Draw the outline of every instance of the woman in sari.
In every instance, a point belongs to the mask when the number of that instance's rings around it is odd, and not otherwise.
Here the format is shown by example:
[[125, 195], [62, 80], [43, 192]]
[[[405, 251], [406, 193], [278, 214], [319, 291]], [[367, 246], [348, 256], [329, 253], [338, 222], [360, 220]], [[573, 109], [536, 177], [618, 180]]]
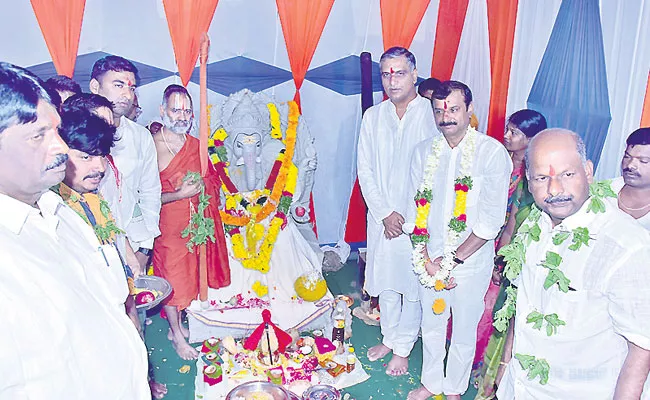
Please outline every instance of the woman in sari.
[[[525, 174], [525, 154], [530, 138], [548, 126], [543, 115], [534, 110], [524, 109], [514, 113], [508, 118], [504, 135], [504, 145], [509, 152], [513, 163], [513, 169], [509, 187], [508, 200], [505, 224], [495, 242], [497, 251], [502, 247], [509, 244], [519, 226], [528, 215], [533, 199], [527, 188], [527, 182]], [[494, 399], [494, 385], [505, 341], [506, 333], [494, 332], [492, 327], [494, 306], [501, 294], [509, 284], [502, 276], [503, 266], [502, 257], [498, 256], [495, 260], [492, 282], [486, 294], [485, 299], [486, 309], [478, 326], [477, 344], [473, 369], [478, 389], [476, 400]]]

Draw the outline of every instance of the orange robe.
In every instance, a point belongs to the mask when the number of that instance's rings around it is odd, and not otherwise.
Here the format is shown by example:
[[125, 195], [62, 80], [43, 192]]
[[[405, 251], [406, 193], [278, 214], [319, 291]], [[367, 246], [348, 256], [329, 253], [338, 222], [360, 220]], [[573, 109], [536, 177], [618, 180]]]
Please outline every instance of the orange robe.
[[[198, 248], [194, 248], [194, 253], [189, 252], [186, 245], [188, 238], [182, 238], [181, 233], [188, 225], [190, 218], [190, 201], [195, 211], [198, 203], [198, 195], [161, 205], [160, 227], [161, 235], [155, 240], [153, 256], [154, 273], [169, 281], [173, 289], [171, 296], [167, 299], [166, 305], [175, 306], [179, 309], [185, 309], [199, 295], [199, 261]], [[215, 242], [207, 241], [207, 252], [208, 286], [216, 289], [230, 285], [230, 273], [226, 243], [219, 211], [219, 196], [220, 182], [215, 170], [210, 166], [204, 181], [206, 194], [210, 196], [210, 205], [206, 210], [206, 216], [213, 219], [215, 223]], [[199, 140], [188, 135], [185, 144], [168, 165], [160, 174], [163, 193], [172, 192], [179, 186], [188, 171], [200, 172]]]

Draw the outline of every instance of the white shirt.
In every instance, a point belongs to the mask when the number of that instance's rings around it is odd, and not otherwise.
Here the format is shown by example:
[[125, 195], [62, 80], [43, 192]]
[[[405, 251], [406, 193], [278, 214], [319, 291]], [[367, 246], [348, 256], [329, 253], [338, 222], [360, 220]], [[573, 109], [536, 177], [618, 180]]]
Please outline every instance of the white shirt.
[[133, 324], [125, 313], [123, 301], [119, 304], [112, 286], [110, 269], [121, 265], [107, 265], [100, 251], [97, 239], [92, 229], [54, 193], [47, 191], [38, 202], [40, 211], [5, 195], [0, 195], [0, 311], [4, 322], [0, 334], [0, 400], [71, 400], [76, 399], [143, 400], [151, 398], [147, 380], [147, 358], [146, 349]]
[[[611, 187], [614, 192], [618, 195], [622, 189], [625, 184], [623, 177], [619, 177], [612, 180]], [[650, 231], [650, 211], [640, 218], [635, 220], [640, 223], [647, 231]], [[618, 205], [615, 201], [616, 207], [618, 207]]]
[[[117, 227], [125, 232], [127, 231], [127, 226], [132, 218], [132, 214], [128, 214], [128, 219], [122, 213], [126, 210], [133, 210], [136, 204], [136, 200], [131, 190], [125, 190], [123, 174], [112, 167], [109, 163], [104, 176], [99, 185], [98, 191], [108, 204]], [[117, 235], [117, 242], [118, 248], [123, 257], [126, 253], [126, 234]]]
[[136, 202], [129, 201], [125, 196], [120, 204], [120, 213], [128, 221], [126, 232], [134, 250], [140, 247], [153, 248], [153, 239], [160, 235], [159, 222], [161, 203], [161, 186], [157, 162], [157, 154], [151, 133], [144, 127], [132, 121], [125, 117], [121, 117], [120, 122], [116, 135], [118, 139], [111, 150], [111, 154], [119, 171], [124, 178], [122, 191], [129, 190]]
[[[519, 353], [545, 359], [550, 367], [548, 383], [542, 386], [538, 379], [528, 380], [525, 372], [513, 355], [498, 392], [498, 399], [612, 399], [616, 382], [627, 353], [627, 340], [645, 349], [650, 349], [650, 271], [648, 263], [650, 259], [650, 235], [628, 215], [607, 202], [605, 213], [587, 213], [589, 199], [576, 214], [566, 218], [554, 228], [547, 214], [543, 213], [538, 223], [541, 229], [540, 242], [532, 242], [526, 252], [526, 259], [521, 274], [515, 283], [518, 287], [513, 348], [512, 355]], [[545, 290], [543, 286], [549, 270], [539, 265], [546, 257], [547, 250], [558, 253], [562, 258], [559, 268], [570, 280], [568, 293], [561, 292], [556, 284]], [[561, 230], [570, 231], [579, 227], [586, 227], [592, 240], [577, 251], [567, 249], [572, 243], [571, 237], [556, 247], [552, 242], [552, 237]], [[556, 313], [567, 325], [559, 327], [556, 333], [548, 337], [545, 324], [541, 330], [534, 329], [532, 324], [526, 322], [527, 316], [534, 310], [546, 315]]]
[[[480, 133], [476, 135], [474, 158], [471, 171], [472, 188], [468, 193], [466, 207], [467, 229], [462, 233], [456, 246], [462, 244], [472, 232], [478, 237], [488, 241], [462, 264], [454, 270], [453, 275], [463, 274], [472, 275], [482, 269], [493, 267], [494, 247], [493, 241], [504, 223], [510, 178], [513, 166], [507, 151], [501, 143], [486, 135]], [[462, 150], [467, 144], [466, 136], [453, 150], [443, 138], [439, 165], [435, 173], [430, 212], [427, 223], [430, 239], [427, 248], [430, 259], [442, 256], [453, 211], [456, 197], [454, 189], [455, 180], [460, 172]], [[410, 180], [411, 190], [414, 194], [421, 184], [427, 159], [432, 150], [433, 138], [418, 145], [414, 152]], [[416, 205], [413, 199], [409, 203], [408, 221], [414, 223], [416, 215]]]
[[410, 167], [410, 157], [416, 145], [423, 140], [433, 136], [435, 132], [435, 126], [432, 109], [429, 100], [417, 95], [408, 105], [402, 119], [398, 118], [394, 104], [390, 101], [385, 101], [368, 109], [363, 116], [358, 146], [358, 178], [362, 193], [368, 207], [367, 256], [365, 289], [374, 297], [384, 290], [393, 290], [408, 296], [413, 300], [417, 300], [417, 283], [415, 275], [411, 271], [411, 245], [408, 235], [403, 235], [391, 240], [385, 238], [384, 233], [383, 220], [394, 211], [405, 217], [407, 209], [412, 201], [415, 191], [410, 192], [408, 182]]

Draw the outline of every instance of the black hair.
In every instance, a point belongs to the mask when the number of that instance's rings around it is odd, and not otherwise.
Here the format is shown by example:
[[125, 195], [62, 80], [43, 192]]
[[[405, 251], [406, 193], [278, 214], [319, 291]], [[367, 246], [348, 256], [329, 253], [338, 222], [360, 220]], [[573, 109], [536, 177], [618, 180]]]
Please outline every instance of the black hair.
[[387, 59], [391, 59], [403, 56], [405, 57], [409, 66], [412, 72], [416, 67], [416, 60], [414, 55], [407, 49], [403, 47], [396, 46], [390, 48], [384, 52], [380, 58], [380, 63]]
[[66, 100], [62, 106], [62, 111], [65, 112], [75, 110], [86, 110], [92, 112], [102, 107], [105, 107], [111, 110], [113, 109], [113, 103], [101, 95], [89, 93], [80, 93], [72, 96]]
[[418, 92], [420, 96], [425, 97], [424, 93], [428, 90], [432, 90], [435, 92], [436, 88], [441, 84], [441, 81], [435, 78], [431, 77], [430, 77], [421, 82], [418, 86]]
[[126, 71], [134, 74], [136, 81], [138, 80], [138, 71], [135, 65], [128, 60], [122, 57], [113, 55], [109, 55], [98, 60], [94, 63], [91, 74], [91, 79], [99, 80], [104, 74], [110, 71], [121, 72]]
[[434, 91], [431, 98], [433, 104], [434, 99], [441, 100], [445, 99], [455, 90], [460, 91], [463, 96], [467, 110], [473, 99], [472, 93], [468, 86], [461, 82], [457, 81], [449, 80], [441, 83]]
[[64, 75], [57, 75], [50, 78], [45, 81], [45, 85], [47, 88], [62, 92], [65, 91], [71, 92], [74, 94], [78, 94], [82, 93], [80, 85], [72, 79]]
[[507, 121], [507, 123], [511, 124], [524, 133], [526, 137], [531, 138], [541, 131], [547, 128], [547, 122], [544, 116], [540, 113], [534, 110], [528, 109], [523, 109], [511, 114]]
[[12, 126], [20, 124], [34, 123], [37, 119], [36, 111], [39, 101], [42, 100], [52, 104], [52, 99], [45, 89], [41, 80], [26, 69], [4, 62], [0, 62], [0, 133]]
[[174, 84], [170, 84], [165, 90], [163, 94], [162, 103], [163, 107], [166, 107], [169, 100], [172, 94], [177, 93], [182, 94], [188, 97], [192, 106], [193, 106], [192, 98], [186, 88], [180, 85]]
[[640, 128], [636, 130], [631, 134], [628, 137], [626, 141], [627, 146], [644, 145], [650, 145], [650, 128], [644, 127], [645, 128]]
[[108, 123], [102, 118], [93, 114], [87, 110], [77, 109], [79, 110], [70, 110], [61, 114], [61, 125], [59, 129], [59, 134], [65, 143], [71, 148], [95, 156], [105, 156], [109, 154], [115, 140], [115, 136], [116, 128]]

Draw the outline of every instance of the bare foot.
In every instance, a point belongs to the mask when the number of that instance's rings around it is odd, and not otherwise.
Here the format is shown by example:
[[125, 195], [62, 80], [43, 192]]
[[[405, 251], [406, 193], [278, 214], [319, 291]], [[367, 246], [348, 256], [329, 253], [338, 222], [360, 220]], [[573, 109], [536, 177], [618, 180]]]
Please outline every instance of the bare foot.
[[446, 399], [449, 400], [461, 400], [461, 395], [459, 394], [445, 394]]
[[394, 353], [391, 359], [387, 366], [386, 370], [386, 374], [393, 376], [398, 376], [405, 375], [408, 371], [408, 358], [399, 356]]
[[[183, 337], [187, 339], [188, 338], [190, 333], [188, 329], [182, 324], [180, 324], [181, 334], [182, 332]], [[169, 341], [173, 340], [173, 334], [171, 328], [169, 328], [168, 331], [167, 337]]]
[[152, 395], [153, 399], [161, 399], [166, 395], [168, 391], [166, 385], [155, 381], [156, 380], [150, 380], [149, 383], [150, 388]]
[[368, 360], [372, 362], [382, 358], [392, 351], [391, 349], [381, 343], [379, 344], [374, 346], [368, 349], [367, 355], [368, 359]]
[[423, 386], [419, 388], [414, 390], [408, 393], [407, 400], [425, 400], [434, 395]]
[[180, 335], [181, 337], [174, 336], [171, 340], [174, 348], [177, 353], [182, 359], [187, 360], [193, 360], [198, 358], [198, 353], [196, 349], [189, 345], [185, 338]]

